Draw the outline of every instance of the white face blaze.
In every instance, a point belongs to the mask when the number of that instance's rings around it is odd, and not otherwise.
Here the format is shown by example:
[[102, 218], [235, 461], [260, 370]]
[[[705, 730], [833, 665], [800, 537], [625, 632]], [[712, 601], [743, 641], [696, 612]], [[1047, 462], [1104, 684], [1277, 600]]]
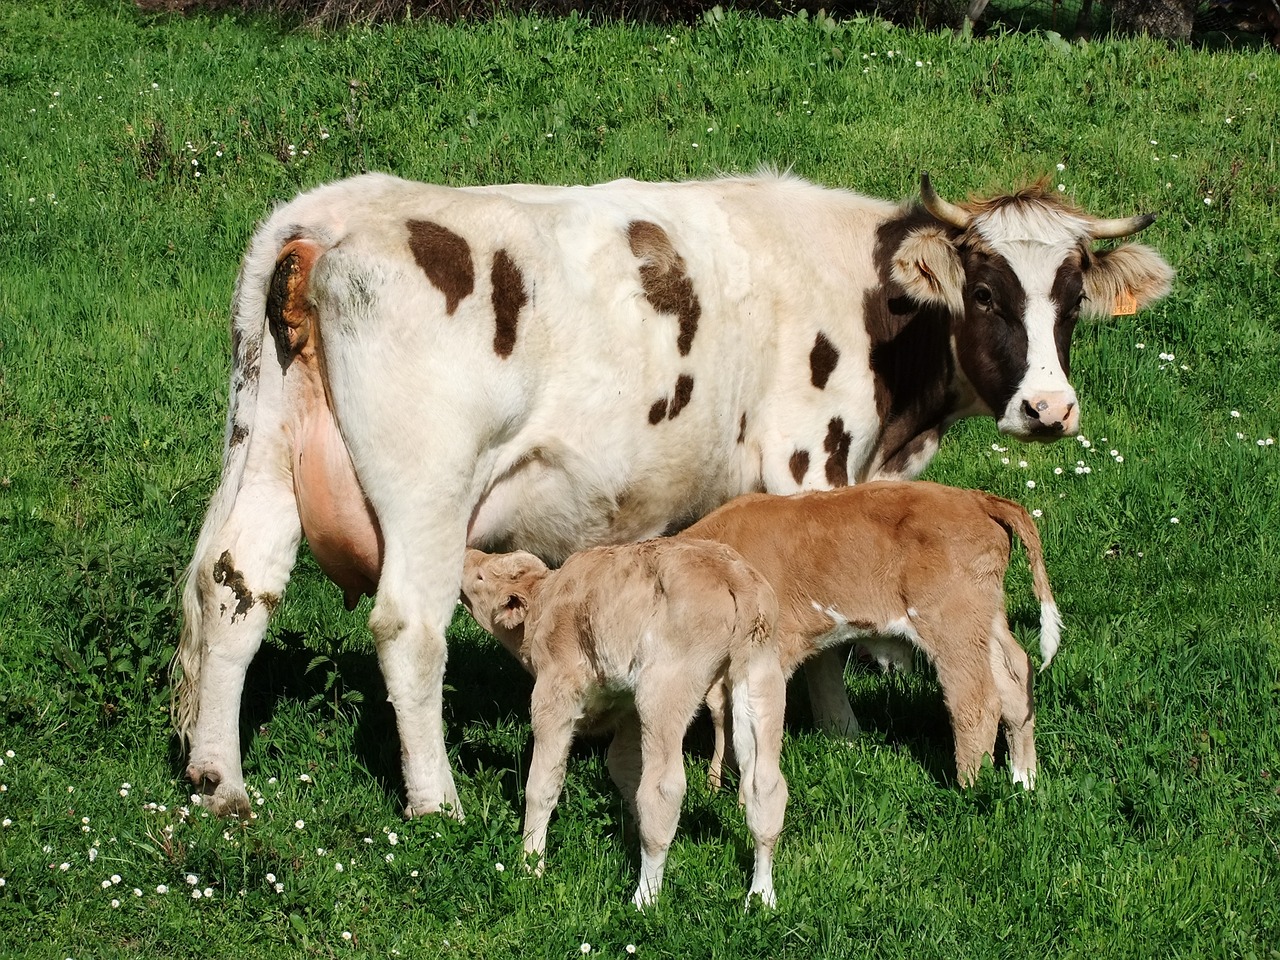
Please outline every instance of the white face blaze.
[[1065, 261], [1088, 235], [1088, 222], [1067, 212], [1043, 207], [1002, 207], [976, 219], [974, 229], [1007, 263], [1020, 283], [1025, 300], [1022, 320], [1026, 335], [1026, 366], [1023, 377], [1004, 409], [994, 411], [1001, 432], [1028, 439], [1042, 435], [1046, 426], [1055, 427], [1054, 437], [1077, 434], [1079, 427], [1078, 400], [1061, 362], [1055, 335], [1060, 316], [1075, 306], [1054, 300], [1054, 284]]

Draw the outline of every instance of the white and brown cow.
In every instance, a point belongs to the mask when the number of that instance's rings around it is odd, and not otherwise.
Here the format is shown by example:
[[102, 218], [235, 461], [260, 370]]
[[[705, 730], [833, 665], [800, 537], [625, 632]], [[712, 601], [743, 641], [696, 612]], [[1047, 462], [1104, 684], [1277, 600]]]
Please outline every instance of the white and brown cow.
[[[742, 491], [789, 492], [920, 473], [949, 424], [969, 415], [991, 415], [1010, 436], [1046, 441], [1076, 432], [1080, 413], [1067, 374], [1070, 337], [1078, 316], [1137, 309], [1167, 293], [1172, 271], [1156, 252], [1137, 244], [1095, 251], [1093, 240], [1134, 233], [1153, 219], [1095, 220], [1037, 188], [960, 207], [939, 199], [922, 177], [923, 203], [895, 204], [777, 174], [684, 183], [615, 182], [591, 187], [498, 186], [452, 189], [373, 174], [320, 187], [277, 209], [256, 232], [242, 266], [232, 312], [233, 367], [222, 471], [186, 576], [183, 631], [175, 659], [175, 722], [189, 749], [188, 774], [218, 813], [247, 811], [237, 729], [244, 676], [288, 579], [302, 537], [350, 603], [377, 590], [370, 624], [400, 734], [409, 813], [461, 809], [446, 756], [441, 716], [446, 630], [457, 601], [464, 548], [525, 549], [555, 564], [579, 548], [677, 531]], [[816, 714], [827, 727], [856, 728], [835, 656], [826, 653], [807, 669]]]

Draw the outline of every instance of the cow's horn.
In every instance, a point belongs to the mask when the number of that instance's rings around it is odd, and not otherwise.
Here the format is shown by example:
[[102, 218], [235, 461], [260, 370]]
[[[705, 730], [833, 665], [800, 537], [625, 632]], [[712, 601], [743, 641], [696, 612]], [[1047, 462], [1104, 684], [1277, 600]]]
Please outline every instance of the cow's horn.
[[971, 215], [959, 207], [943, 199], [934, 191], [928, 173], [921, 173], [921, 199], [926, 210], [936, 218], [941, 221], [962, 230], [969, 226], [971, 219]]
[[1091, 223], [1089, 230], [1090, 236], [1095, 239], [1110, 239], [1128, 236], [1136, 233], [1151, 225], [1157, 218], [1155, 214], [1145, 214], [1124, 218], [1096, 220]]

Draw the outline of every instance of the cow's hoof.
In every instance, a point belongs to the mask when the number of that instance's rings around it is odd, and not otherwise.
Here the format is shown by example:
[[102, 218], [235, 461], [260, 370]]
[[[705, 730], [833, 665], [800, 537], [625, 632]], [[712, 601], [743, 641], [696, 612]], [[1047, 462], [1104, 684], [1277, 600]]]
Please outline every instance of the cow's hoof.
[[232, 817], [243, 820], [250, 819], [251, 809], [248, 796], [243, 786], [223, 779], [222, 775], [214, 766], [193, 761], [186, 770], [187, 776], [196, 787], [200, 797], [201, 806], [215, 815], [222, 818]]
[[405, 808], [405, 818], [413, 818], [431, 815], [444, 815], [456, 820], [461, 823], [466, 820], [460, 803], [456, 798], [452, 800], [433, 803], [426, 801], [409, 802]]
[[815, 724], [818, 729], [830, 736], [847, 739], [855, 739], [861, 735], [861, 727], [851, 710], [847, 712], [835, 712], [817, 715], [815, 719]]

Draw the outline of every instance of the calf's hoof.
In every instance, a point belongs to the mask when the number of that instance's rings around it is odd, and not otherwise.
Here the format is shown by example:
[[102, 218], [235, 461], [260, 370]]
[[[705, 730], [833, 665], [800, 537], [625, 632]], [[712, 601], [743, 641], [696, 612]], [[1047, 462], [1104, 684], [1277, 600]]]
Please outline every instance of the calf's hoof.
[[455, 796], [452, 800], [433, 801], [421, 800], [411, 801], [406, 804], [404, 815], [409, 819], [431, 815], [442, 815], [447, 816], [461, 823], [466, 820], [460, 803]]

